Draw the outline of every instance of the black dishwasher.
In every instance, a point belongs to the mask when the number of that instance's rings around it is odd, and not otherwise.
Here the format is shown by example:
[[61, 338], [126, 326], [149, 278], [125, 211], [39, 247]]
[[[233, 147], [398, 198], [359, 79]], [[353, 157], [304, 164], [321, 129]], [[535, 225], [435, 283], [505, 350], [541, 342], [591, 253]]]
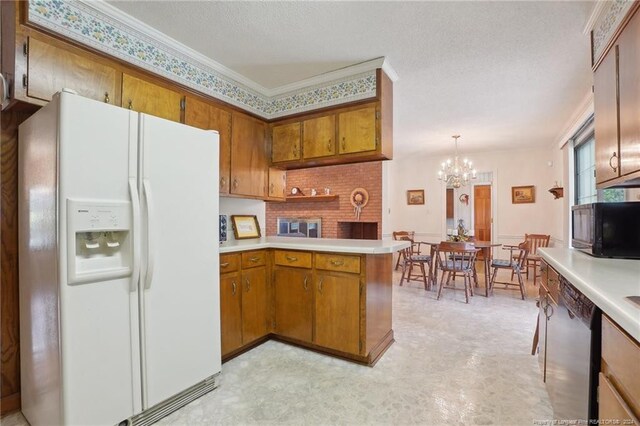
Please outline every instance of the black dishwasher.
[[546, 360], [546, 384], [556, 419], [571, 420], [582, 420], [597, 419], [597, 382], [600, 365], [601, 310], [583, 294], [560, 275], [559, 299], [557, 305], [547, 310], [547, 324], [546, 337], [547, 341]]

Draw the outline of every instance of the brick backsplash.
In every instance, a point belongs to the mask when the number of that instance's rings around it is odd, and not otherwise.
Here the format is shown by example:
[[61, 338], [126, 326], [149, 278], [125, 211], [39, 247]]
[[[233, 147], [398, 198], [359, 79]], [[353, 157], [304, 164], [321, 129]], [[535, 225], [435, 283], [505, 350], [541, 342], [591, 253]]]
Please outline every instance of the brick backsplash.
[[336, 238], [344, 236], [339, 232], [338, 222], [357, 222], [354, 210], [349, 199], [351, 192], [356, 188], [361, 187], [366, 189], [369, 194], [369, 201], [366, 207], [361, 211], [360, 222], [375, 222], [378, 226], [378, 239], [381, 239], [382, 225], [382, 162], [369, 162], [353, 164], [321, 167], [287, 171], [287, 194], [292, 187], [298, 187], [307, 195], [311, 195], [311, 189], [315, 188], [320, 195], [326, 187], [330, 188], [332, 194], [338, 195], [338, 199], [330, 202], [304, 202], [298, 203], [266, 202], [266, 231], [268, 236], [277, 235], [276, 224], [277, 217], [322, 217], [322, 238]]

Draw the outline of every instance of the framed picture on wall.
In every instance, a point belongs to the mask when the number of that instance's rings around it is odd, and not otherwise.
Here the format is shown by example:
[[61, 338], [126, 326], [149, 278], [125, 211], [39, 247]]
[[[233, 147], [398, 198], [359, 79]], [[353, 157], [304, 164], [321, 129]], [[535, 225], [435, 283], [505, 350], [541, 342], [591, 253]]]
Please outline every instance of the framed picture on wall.
[[235, 239], [239, 240], [242, 239], [258, 238], [261, 236], [259, 224], [256, 215], [232, 215], [231, 218]]
[[420, 205], [425, 204], [425, 199], [424, 190], [408, 190], [407, 193], [407, 204], [410, 205]]
[[518, 186], [512, 187], [512, 204], [535, 203], [535, 187], [532, 185], [528, 186]]

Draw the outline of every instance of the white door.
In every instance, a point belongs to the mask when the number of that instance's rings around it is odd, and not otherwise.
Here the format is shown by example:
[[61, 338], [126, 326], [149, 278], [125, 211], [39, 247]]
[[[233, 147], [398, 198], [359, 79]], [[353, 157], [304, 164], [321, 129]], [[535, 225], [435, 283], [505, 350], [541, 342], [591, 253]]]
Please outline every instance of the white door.
[[[137, 202], [129, 187], [130, 166], [137, 163], [135, 150], [129, 149], [137, 145], [137, 113], [67, 93], [61, 93], [59, 108], [59, 192], [58, 199], [60, 248], [60, 309], [63, 422], [67, 424], [116, 424], [134, 414], [141, 406], [139, 361], [138, 290], [131, 276], [80, 283], [69, 283], [68, 247], [75, 248], [77, 244], [67, 240], [68, 217], [75, 213], [66, 210], [69, 199], [91, 202], [113, 202], [126, 203], [132, 210], [126, 214], [133, 216], [133, 208]], [[131, 251], [120, 253], [124, 256], [133, 256]], [[117, 248], [109, 254], [116, 255]]]
[[218, 247], [218, 165], [219, 141], [217, 132], [205, 131], [140, 113], [140, 149], [142, 161], [141, 186], [143, 213], [147, 226], [145, 263], [142, 286], [143, 395], [143, 408], [151, 407], [220, 371], [221, 366]]

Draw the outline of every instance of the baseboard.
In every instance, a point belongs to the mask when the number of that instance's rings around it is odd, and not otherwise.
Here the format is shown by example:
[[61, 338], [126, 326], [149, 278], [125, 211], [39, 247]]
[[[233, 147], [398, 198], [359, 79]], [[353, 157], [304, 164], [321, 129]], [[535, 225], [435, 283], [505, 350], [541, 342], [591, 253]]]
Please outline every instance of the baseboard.
[[21, 406], [21, 396], [19, 392], [0, 398], [0, 417], [13, 412], [20, 410]]

